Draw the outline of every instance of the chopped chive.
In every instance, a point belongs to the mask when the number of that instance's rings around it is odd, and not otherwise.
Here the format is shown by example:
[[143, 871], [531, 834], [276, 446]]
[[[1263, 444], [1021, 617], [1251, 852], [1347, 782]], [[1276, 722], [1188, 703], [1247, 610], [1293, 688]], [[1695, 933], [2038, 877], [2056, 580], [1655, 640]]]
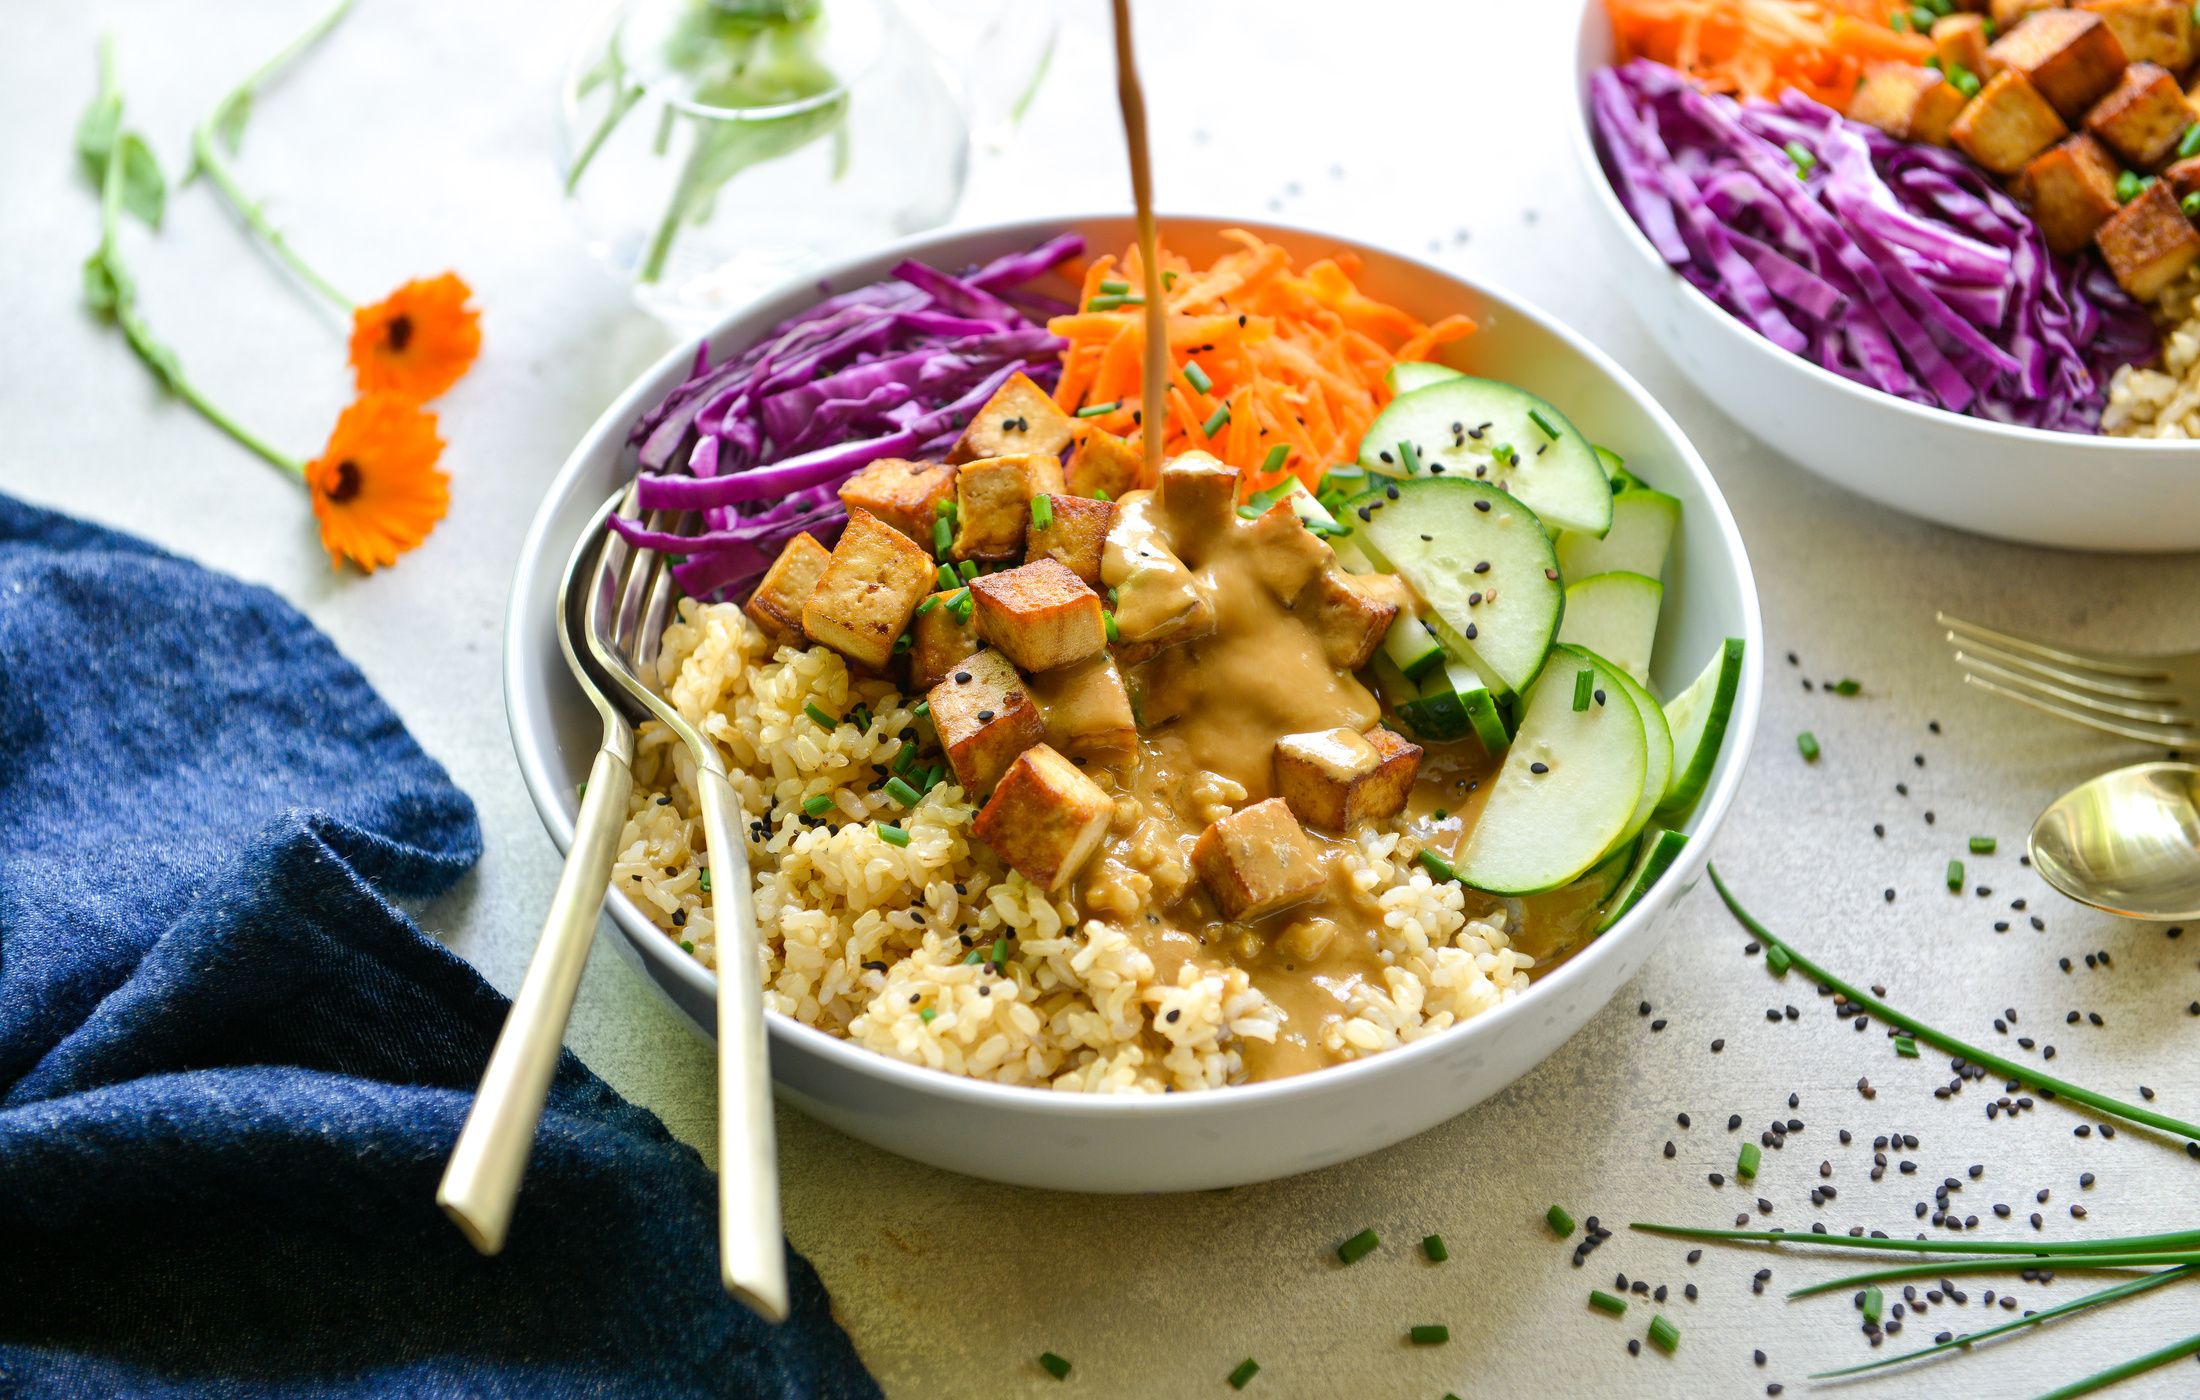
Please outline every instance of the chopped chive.
[[888, 843], [897, 847], [906, 847], [910, 841], [908, 833], [898, 825], [890, 823], [876, 824], [876, 833]]
[[1861, 690], [1861, 683], [1851, 678], [1845, 678], [1837, 682], [1833, 688], [1837, 694], [1845, 697], [1857, 695]]
[[1163, 284], [1165, 290], [1173, 289], [1179, 277], [1178, 273], [1173, 270], [1163, 270]]
[[2120, 204], [2129, 204], [2138, 198], [2145, 190], [2146, 186], [2141, 176], [2127, 168], [2118, 175], [2114, 188], [2115, 197]]
[[1448, 1327], [1440, 1324], [1414, 1325], [1409, 1330], [1408, 1335], [1410, 1342], [1415, 1345], [1438, 1345], [1448, 1343], [1449, 1337]]
[[1196, 360], [1188, 360], [1184, 369], [1184, 378], [1197, 392], [1205, 393], [1212, 389], [1213, 383], [1211, 378]]
[[1539, 410], [1531, 409], [1528, 415], [1530, 419], [1539, 430], [1550, 440], [1557, 441], [1560, 435], [1543, 416]]
[[911, 650], [913, 643], [913, 637], [911, 633], [905, 632], [896, 637], [891, 649], [893, 654], [898, 655], [904, 654]]
[[1425, 848], [1416, 854], [1415, 859], [1427, 872], [1432, 879], [1440, 883], [1456, 881], [1458, 877], [1455, 870], [1447, 860], [1433, 850]]
[[1119, 279], [1104, 279], [1098, 285], [1098, 291], [1103, 294], [1112, 294], [1119, 295], [1131, 293], [1131, 285], [1128, 281]]
[[848, 712], [847, 721], [860, 731], [866, 731], [870, 728], [872, 717], [866, 706], [859, 703]]
[[1305, 529], [1321, 538], [1332, 538], [1349, 536], [1353, 533], [1349, 527], [1317, 520], [1304, 521]]
[[1145, 305], [1145, 297], [1123, 294], [1109, 294], [1094, 297], [1088, 304], [1088, 311], [1108, 311], [1124, 307]]
[[929, 715], [930, 709], [928, 700], [919, 700], [912, 708], [912, 715], [916, 718], [923, 718]]
[[914, 615], [920, 617], [925, 615], [931, 611], [938, 605], [939, 595], [935, 593], [926, 597], [915, 608]]
[[928, 1024], [938, 1015], [936, 1008], [930, 1007], [925, 1007], [920, 1012], [920, 1020]]
[[1910, 1058], [1918, 1058], [1920, 1054], [1916, 1040], [1908, 1035], [1894, 1037], [1894, 1047], [1899, 1056]]
[[1230, 406], [1224, 402], [1205, 422], [1202, 426], [1203, 435], [1211, 439], [1230, 422]]
[[1952, 859], [1947, 863], [1946, 874], [1946, 884], [1951, 893], [1960, 893], [1963, 887], [1965, 875], [1964, 863], [1960, 860]]
[[1431, 1262], [1440, 1263], [1448, 1261], [1448, 1249], [1440, 1235], [1433, 1234], [1423, 1237], [1422, 1246], [1425, 1255]]
[[684, 939], [680, 941], [679, 945], [685, 953], [692, 955], [695, 951], [695, 947], [692, 941]]
[[1260, 469], [1264, 474], [1279, 471], [1288, 459], [1290, 449], [1287, 444], [1279, 444], [1271, 447], [1265, 457]]
[[1347, 1265], [1355, 1263], [1375, 1250], [1381, 1242], [1374, 1229], [1365, 1229], [1337, 1246], [1336, 1253], [1339, 1259]]
[[803, 712], [808, 718], [821, 727], [829, 730], [837, 727], [838, 721], [821, 709], [813, 702], [805, 702]]
[[966, 582], [974, 579], [978, 573], [978, 563], [973, 560], [963, 560], [958, 566], [958, 571], [961, 579]]
[[935, 517], [933, 529], [934, 552], [936, 557], [945, 557], [950, 549], [954, 532], [946, 516]]
[[1796, 741], [1798, 749], [1806, 762], [1814, 762], [1820, 757], [1821, 751], [1819, 743], [1811, 732], [1804, 731], [1798, 734]]
[[1248, 502], [1240, 504], [1236, 507], [1236, 513], [1240, 518], [1248, 520], [1258, 519], [1260, 515], [1264, 513], [1262, 509]]
[[1075, 416], [1081, 419], [1088, 419], [1107, 415], [1120, 409], [1120, 400], [1095, 404], [1089, 404], [1078, 409]]
[[[2186, 129], [2177, 146], [2177, 155], [2182, 159], [2188, 159], [2200, 155], [2200, 121], [2197, 121]], [[2196, 11], [2200, 11], [2200, 6], [2196, 6]]]
[[1792, 965], [1792, 959], [1784, 948], [1774, 944], [1769, 950], [1767, 956], [1767, 966], [1776, 975], [1785, 976]]
[[974, 613], [974, 601], [966, 588], [949, 604], [954, 610], [959, 623], [968, 624]]
[[[2189, 220], [2200, 220], [2200, 189], [2184, 196], [2180, 201], [2180, 211]], [[2194, 130], [2200, 131], [2200, 124], [2196, 124]]]
[[996, 938], [990, 950], [989, 956], [984, 960], [992, 962], [997, 968], [1005, 965], [1009, 949], [1008, 940], [1005, 936]]
[[584, 799], [586, 795], [588, 783], [584, 780], [576, 785], [576, 799]]
[[1043, 493], [1034, 496], [1030, 502], [1031, 522], [1034, 527], [1041, 529], [1049, 528], [1053, 521], [1053, 510], [1050, 496]]
[[1818, 165], [1818, 159], [1815, 154], [1798, 141], [1790, 140], [1783, 148], [1794, 167], [1798, 178], [1805, 178]]
[[1112, 643], [1117, 642], [1120, 638], [1119, 626], [1114, 612], [1103, 610], [1103, 623], [1105, 635], [1108, 642]]
[[1554, 1204], [1546, 1212], [1546, 1222], [1559, 1238], [1568, 1238], [1574, 1232], [1576, 1221], [1562, 1206]]
[[699, 870], [699, 890], [707, 894], [712, 891], [712, 881], [710, 869], [706, 866]]
[[1978, 76], [1961, 64], [1955, 64], [1946, 69], [1946, 80], [1967, 99], [1977, 95], [1982, 85]]
[[947, 591], [958, 587], [959, 580], [951, 563], [942, 562], [938, 567], [936, 574], [936, 579], [939, 585], [939, 591]]
[[1762, 1151], [1758, 1144], [1751, 1142], [1746, 1142], [1741, 1145], [1736, 1166], [1736, 1176], [1742, 1180], [1754, 1180], [1761, 1164]]
[[1981, 855], [1993, 855], [1997, 848], [1997, 839], [1992, 836], [1972, 836], [1968, 842], [1968, 849], [1972, 854]]
[[1496, 460], [1507, 465], [1516, 465], [1518, 461], [1518, 455], [1511, 443], [1499, 443], [1493, 451], [1493, 455]]
[[1677, 1327], [1661, 1314], [1653, 1318], [1648, 1330], [1648, 1339], [1663, 1352], [1669, 1355], [1676, 1350], [1680, 1335]]
[[1050, 1352], [1043, 1352], [1038, 1359], [1038, 1364], [1057, 1380], [1065, 1379], [1071, 1369], [1071, 1363], [1057, 1354]]
[[1571, 708], [1576, 712], [1582, 712], [1588, 710], [1592, 698], [1594, 674], [1591, 670], [1585, 668], [1577, 671], [1575, 681]]
[[1869, 1323], [1877, 1324], [1882, 1318], [1884, 1299], [1881, 1289], [1875, 1284], [1865, 1288], [1861, 1306], [1864, 1318]]
[[888, 778], [884, 786], [886, 794], [904, 807], [914, 807], [920, 799], [920, 794], [899, 776]]
[[1095, 488], [1093, 499], [1104, 502], [1112, 501], [1112, 495], [1103, 487], [1099, 488]]
[[935, 505], [935, 516], [939, 518], [951, 518], [956, 512], [956, 503], [954, 497], [950, 496], [941, 498]]
[[1109, 608], [1117, 607], [1119, 600], [1119, 587], [1109, 587], [1106, 591], [1105, 597]]
[[960, 965], [974, 966], [982, 961], [980, 953], [975, 949], [970, 949], [960, 960]]
[[1233, 1389], [1243, 1390], [1246, 1385], [1260, 1370], [1258, 1363], [1252, 1358], [1248, 1357], [1237, 1366], [1226, 1379]]
[[1593, 1289], [1589, 1296], [1591, 1306], [1615, 1316], [1623, 1315], [1629, 1306], [1625, 1299], [1603, 1291]]
[[893, 771], [900, 775], [905, 775], [917, 764], [917, 755], [914, 746], [905, 743], [899, 748], [892, 765]]
[[1419, 475], [1422, 465], [1416, 446], [1408, 441], [1400, 441], [1397, 445], [1397, 452], [1408, 476]]
[[836, 807], [834, 801], [829, 795], [819, 794], [804, 800], [801, 808], [807, 816], [819, 817]]

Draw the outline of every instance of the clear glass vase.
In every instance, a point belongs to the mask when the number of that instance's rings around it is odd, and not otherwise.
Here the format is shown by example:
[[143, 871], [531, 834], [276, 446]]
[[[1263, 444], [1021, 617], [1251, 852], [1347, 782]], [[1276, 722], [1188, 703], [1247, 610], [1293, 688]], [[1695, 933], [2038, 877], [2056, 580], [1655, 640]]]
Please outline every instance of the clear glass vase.
[[685, 332], [801, 272], [947, 221], [959, 201], [967, 170], [970, 138], [962, 111], [935, 58], [889, 0], [628, 0], [612, 9], [576, 53], [560, 98], [560, 164], [568, 202], [591, 252], [632, 282], [641, 306]]

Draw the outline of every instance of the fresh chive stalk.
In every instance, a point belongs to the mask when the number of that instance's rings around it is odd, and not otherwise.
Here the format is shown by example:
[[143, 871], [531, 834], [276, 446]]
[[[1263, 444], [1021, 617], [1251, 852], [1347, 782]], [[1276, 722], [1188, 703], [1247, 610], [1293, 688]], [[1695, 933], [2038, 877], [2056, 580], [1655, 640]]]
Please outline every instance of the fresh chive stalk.
[[2163, 1267], [2180, 1268], [2200, 1264], [2200, 1251], [2175, 1251], [2015, 1256], [1950, 1261], [1943, 1259], [1867, 1271], [1815, 1283], [1791, 1292], [1789, 1297], [1798, 1299], [1867, 1286], [1948, 1275], [2009, 1273], [2050, 1266], [2061, 1272]]
[[1273, 473], [1281, 469], [1289, 458], [1289, 445], [1280, 443], [1271, 447], [1265, 457], [1260, 470], [1265, 474]]
[[904, 807], [914, 807], [920, 801], [920, 794], [903, 779], [897, 776], [888, 778], [883, 789], [889, 797]]
[[708, 894], [712, 892], [712, 881], [710, 869], [706, 866], [699, 870], [699, 890], [703, 893]]
[[2141, 176], [2132, 170], [2126, 169], [2119, 173], [2114, 186], [2115, 197], [2120, 204], [2128, 204], [2140, 197], [2147, 186]]
[[1538, 410], [1531, 409], [1528, 415], [1530, 419], [1539, 430], [1551, 441], [1557, 441], [1560, 435], [1557, 431]]
[[1081, 419], [1089, 419], [1107, 415], [1116, 411], [1121, 407], [1120, 400], [1102, 403], [1085, 405], [1077, 410], [1075, 416]]
[[960, 581], [951, 563], [941, 562], [936, 572], [936, 580], [939, 585], [939, 591], [950, 591], [959, 586]]
[[1104, 279], [1098, 285], [1098, 291], [1103, 294], [1123, 295], [1131, 292], [1131, 285], [1128, 281], [1119, 279]]
[[1050, 1352], [1043, 1352], [1038, 1359], [1038, 1365], [1057, 1380], [1065, 1379], [1071, 1370], [1071, 1363], [1057, 1354]]
[[1810, 731], [1802, 731], [1797, 736], [1796, 742], [1799, 751], [1806, 762], [1815, 762], [1822, 755], [1819, 743]]
[[1448, 1326], [1436, 1324], [1434, 1325], [1417, 1325], [1410, 1328], [1408, 1334], [1410, 1342], [1415, 1345], [1438, 1345], [1448, 1343], [1449, 1337]]
[[1423, 1238], [1422, 1243], [1423, 1252], [1429, 1261], [1435, 1263], [1442, 1263], [1448, 1261], [1448, 1249], [1440, 1235], [1432, 1234]]
[[1673, 1238], [1729, 1242], [1774, 1243], [1809, 1247], [1933, 1254], [2020, 1256], [2022, 1267], [2032, 1267], [2045, 1260], [2061, 1260], [2108, 1253], [2157, 1253], [2200, 1250], [2200, 1230], [2070, 1241], [1969, 1241], [1813, 1234], [1804, 1232], [1698, 1227], [1636, 1222], [1630, 1228], [1644, 1233]]
[[1849, 697], [1859, 694], [1862, 688], [1861, 683], [1853, 678], [1843, 678], [1832, 687], [1838, 695]]
[[876, 825], [877, 834], [888, 843], [897, 847], [907, 847], [910, 842], [910, 837], [904, 829], [894, 823], [881, 823]]
[[1964, 863], [1959, 859], [1951, 859], [1947, 864], [1945, 876], [1947, 888], [1954, 893], [1960, 893], [1964, 884], [1965, 872]]
[[1905, 1363], [1956, 1350], [1967, 1350], [1992, 1337], [2039, 1325], [2057, 1317], [2114, 1302], [2171, 1282], [2190, 1277], [2198, 1265], [2159, 1271], [2010, 1321], [1915, 1351], [1882, 1358], [1854, 1366], [1811, 1375], [1810, 1379], [1831, 1379]]
[[831, 796], [819, 794], [804, 800], [801, 807], [805, 814], [811, 817], [821, 817], [836, 806]]
[[1975, 855], [1993, 855], [1997, 848], [1997, 839], [1992, 836], [1972, 836], [1968, 842], [1968, 850]]
[[978, 575], [978, 563], [973, 560], [963, 560], [957, 566], [960, 579], [965, 582], [973, 580]]
[[2063, 1386], [2042, 1395], [2038, 1400], [2069, 1400], [2098, 1391], [2145, 1372], [2200, 1352], [2200, 1333], [2196, 1333], [2159, 1349]]
[[1258, 1363], [1249, 1356], [1237, 1366], [1227, 1377], [1228, 1384], [1234, 1389], [1242, 1391], [1246, 1385], [1260, 1370]]
[[802, 713], [822, 728], [829, 730], [836, 728], [839, 722], [820, 708], [813, 702], [805, 702]]
[[1814, 153], [1798, 141], [1790, 140], [1784, 145], [1784, 150], [1794, 167], [1798, 178], [1807, 178], [1810, 173], [1818, 164], [1818, 159]]
[[1212, 379], [1196, 360], [1187, 360], [1184, 370], [1184, 377], [1194, 390], [1203, 394], [1209, 392], [1213, 386]]
[[919, 602], [914, 611], [914, 616], [921, 617], [932, 611], [937, 605], [940, 596], [936, 593], [928, 596]]
[[1053, 512], [1051, 496], [1041, 493], [1032, 497], [1030, 508], [1032, 525], [1039, 529], [1049, 528], [1053, 521]]
[[1761, 1149], [1757, 1143], [1745, 1142], [1740, 1147], [1736, 1168], [1737, 1177], [1742, 1180], [1754, 1180], [1761, 1164]]
[[1554, 1204], [1546, 1212], [1546, 1221], [1560, 1239], [1569, 1238], [1575, 1229], [1575, 1219], [1561, 1206]]
[[1576, 672], [1572, 702], [1572, 709], [1576, 712], [1584, 712], [1589, 708], [1592, 698], [1594, 674], [1590, 669], [1581, 669]]
[[1614, 1316], [1622, 1315], [1627, 1311], [1628, 1304], [1626, 1299], [1601, 1290], [1592, 1290], [1588, 1298], [1591, 1306]]
[[1653, 1318], [1648, 1330], [1648, 1339], [1663, 1352], [1670, 1355], [1677, 1349], [1680, 1334], [1676, 1325], [1661, 1314]]
[[941, 516], [935, 518], [933, 529], [933, 540], [935, 548], [935, 557], [944, 558], [949, 552], [953, 536], [953, 531], [947, 518]]
[[1898, 1055], [1908, 1058], [1918, 1058], [1920, 1053], [1915, 1039], [1906, 1035], [1899, 1035], [1894, 1038], [1894, 1047]]
[[1863, 1316], [1867, 1323], [1876, 1324], [1880, 1322], [1883, 1316], [1884, 1296], [1881, 1289], [1875, 1284], [1866, 1287], [1860, 1304]]
[[1422, 469], [1422, 463], [1417, 449], [1414, 444], [1408, 441], [1399, 441], [1396, 449], [1401, 463], [1409, 476], [1419, 475]]
[[1113, 611], [1103, 610], [1103, 617], [1104, 632], [1108, 642], [1114, 643], [1120, 640], [1119, 624]]
[[1372, 1253], [1381, 1243], [1374, 1229], [1365, 1229], [1338, 1246], [1336, 1250], [1337, 1257], [1345, 1264], [1350, 1265]]
[[[2186, 129], [2177, 146], [2177, 154], [2180, 159], [2188, 159], [2200, 154], [2200, 122], [2195, 122]], [[2195, 5], [2196, 16], [2200, 16], [2200, 5]]]
[[1792, 966], [1792, 959], [1783, 947], [1773, 946], [1767, 952], [1767, 966], [1775, 975], [1785, 976]]
[[1230, 421], [1230, 406], [1225, 402], [1202, 424], [1203, 435], [1211, 439], [1217, 435]]
[[1416, 854], [1415, 859], [1427, 872], [1433, 880], [1439, 883], [1456, 881], [1458, 877], [1454, 868], [1446, 859], [1431, 849], [1424, 848]]
[[919, 700], [912, 708], [912, 716], [918, 718], [923, 718], [929, 715], [930, 709], [928, 700]]

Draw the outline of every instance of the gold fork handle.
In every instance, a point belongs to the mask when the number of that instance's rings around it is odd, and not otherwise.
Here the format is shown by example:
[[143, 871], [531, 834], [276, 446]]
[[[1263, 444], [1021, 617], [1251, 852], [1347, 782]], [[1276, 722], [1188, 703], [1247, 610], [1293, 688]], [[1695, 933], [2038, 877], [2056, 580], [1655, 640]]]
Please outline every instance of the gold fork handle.
[[629, 762], [608, 743], [595, 757], [576, 822], [575, 835], [534, 954], [496, 1042], [476, 1098], [440, 1182], [436, 1200], [481, 1254], [494, 1255], [502, 1249], [548, 1089], [559, 1063], [562, 1042], [609, 882], [633, 784]]
[[743, 840], [741, 808], [726, 776], [705, 770], [697, 775], [712, 883], [713, 917], [717, 940], [721, 1271], [725, 1290], [769, 1322], [783, 1322], [789, 1312], [768, 1053], [753, 895]]

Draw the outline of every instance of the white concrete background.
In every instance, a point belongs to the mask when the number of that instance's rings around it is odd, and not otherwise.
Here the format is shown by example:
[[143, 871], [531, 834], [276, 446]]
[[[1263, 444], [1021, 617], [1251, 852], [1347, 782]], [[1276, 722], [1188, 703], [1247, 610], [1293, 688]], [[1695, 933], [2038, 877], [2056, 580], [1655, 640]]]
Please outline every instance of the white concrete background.
[[[1539, 1219], [1553, 1200], [1581, 1216], [1729, 1224], [1745, 1193], [1706, 1185], [1736, 1154], [1726, 1115], [1808, 1122], [1759, 1178], [1780, 1225], [1905, 1229], [1934, 1182], [1983, 1162], [1964, 1209], [2006, 1200], [2023, 1216], [2049, 1187], [2047, 1239], [2192, 1226], [2195, 1164], [2139, 1133], [2078, 1141], [2061, 1107], [1989, 1125], [1981, 1087], [1937, 1102], [1945, 1060], [1897, 1061], [1879, 1034], [1835, 1025], [1799, 978], [1772, 984], [1707, 889], [1683, 903], [1665, 961], [1513, 1091], [1405, 1146], [1313, 1176], [1219, 1195], [1114, 1200], [1008, 1189], [919, 1167], [781, 1114], [788, 1232], [820, 1268], [859, 1349], [894, 1395], [1213, 1395], [1247, 1354], [1264, 1367], [1247, 1395], [1762, 1394], [1764, 1385], [1869, 1356], [1845, 1297], [1786, 1304], [1777, 1294], [1830, 1266], [1716, 1251], [1690, 1269], [1677, 1245], [1622, 1234], [1577, 1272]], [[2137, 754], [1963, 692], [1930, 628], [1933, 607], [2120, 647], [2192, 644], [2196, 561], [2081, 557], [1988, 543], [1886, 513], [1799, 473], [1678, 378], [1584, 250], [1585, 194], [1564, 145], [1574, 6], [1553, 0], [1381, 0], [1356, 6], [1180, 0], [1140, 6], [1164, 202], [1286, 218], [1398, 247], [1524, 292], [1597, 338], [1665, 400], [1718, 472], [1757, 562], [1772, 648], [1764, 738], [1717, 855], [1775, 926], [1904, 1005], [1991, 1042], [1990, 1016], [2013, 1005], [2065, 1074], [2199, 1117], [2199, 941], [2080, 912], [2016, 866], [2022, 831], [2065, 784]], [[577, 5], [370, 0], [256, 115], [240, 168], [323, 271], [364, 298], [449, 265], [471, 279], [485, 308], [485, 357], [442, 404], [453, 511], [425, 548], [374, 579], [329, 572], [298, 491], [159, 395], [117, 336], [79, 310], [79, 262], [95, 240], [95, 210], [69, 148], [101, 27], [117, 33], [130, 114], [174, 171], [197, 114], [316, 10], [291, 2], [11, 4], [0, 89], [0, 488], [97, 518], [283, 592], [341, 644], [480, 805], [487, 855], [423, 921], [504, 989], [516, 986], [558, 865], [514, 770], [498, 690], [499, 617], [523, 528], [549, 475], [601, 404], [670, 342], [580, 250], [558, 201], [550, 154], [552, 92]], [[126, 235], [148, 315], [206, 389], [278, 441], [315, 451], [348, 393], [340, 326], [267, 269], [225, 210], [197, 188], [176, 195], [163, 233]], [[1017, 161], [982, 161], [962, 211], [970, 221], [1125, 201], [1099, 0], [1068, 0], [1066, 39]], [[582, 1058], [706, 1152], [713, 1106], [704, 1051], [621, 965], [599, 951], [571, 1027]], [[1864, 1392], [2019, 1395], [2090, 1372], [2194, 1329], [2189, 1286]], [[1679, 1354], [1627, 1356], [1651, 1307], [1612, 1321], [1583, 1304], [1616, 1271], [1672, 1285]], [[1999, 835], [2002, 854], [1966, 860], [1994, 898], [1948, 895], [1941, 869], [1972, 832]], [[1866, 1182], [1871, 1135], [1915, 1132], [1918, 1175]], [[1896, 1341], [1985, 1323], [1974, 1305], [1935, 1311]], [[1370, 1225], [1385, 1248], [1347, 1271], [1329, 1250]], [[2016, 895], [2045, 917], [2046, 932], [1989, 930]], [[1805, 695], [1798, 677], [1862, 679], [1858, 699]], [[2192, 1394], [2190, 1362], [2131, 1391]], [[2027, 1306], [2077, 1296], [2081, 1280], [2016, 1290]], [[1444, 1321], [1450, 1346], [1409, 1349], [1404, 1329]], [[2114, 968], [2062, 974], [2055, 960], [2102, 948]], [[1821, 1211], [1806, 1201], [1824, 1159], [1841, 1196]], [[1032, 1360], [1049, 1348], [1076, 1364], [1062, 1390]], [[1440, 1231], [1452, 1262], [1429, 1266], [1411, 1242]], [[1806, 768], [1791, 738], [1808, 727], [1826, 755]], [[1765, 1007], [1795, 1001], [1802, 1023], [1768, 1025]], [[1752, 1297], [1749, 1271], [1769, 1261], [1775, 1289]], [[2102, 1011], [2106, 1027], [2062, 1024], [2069, 1009]]]

